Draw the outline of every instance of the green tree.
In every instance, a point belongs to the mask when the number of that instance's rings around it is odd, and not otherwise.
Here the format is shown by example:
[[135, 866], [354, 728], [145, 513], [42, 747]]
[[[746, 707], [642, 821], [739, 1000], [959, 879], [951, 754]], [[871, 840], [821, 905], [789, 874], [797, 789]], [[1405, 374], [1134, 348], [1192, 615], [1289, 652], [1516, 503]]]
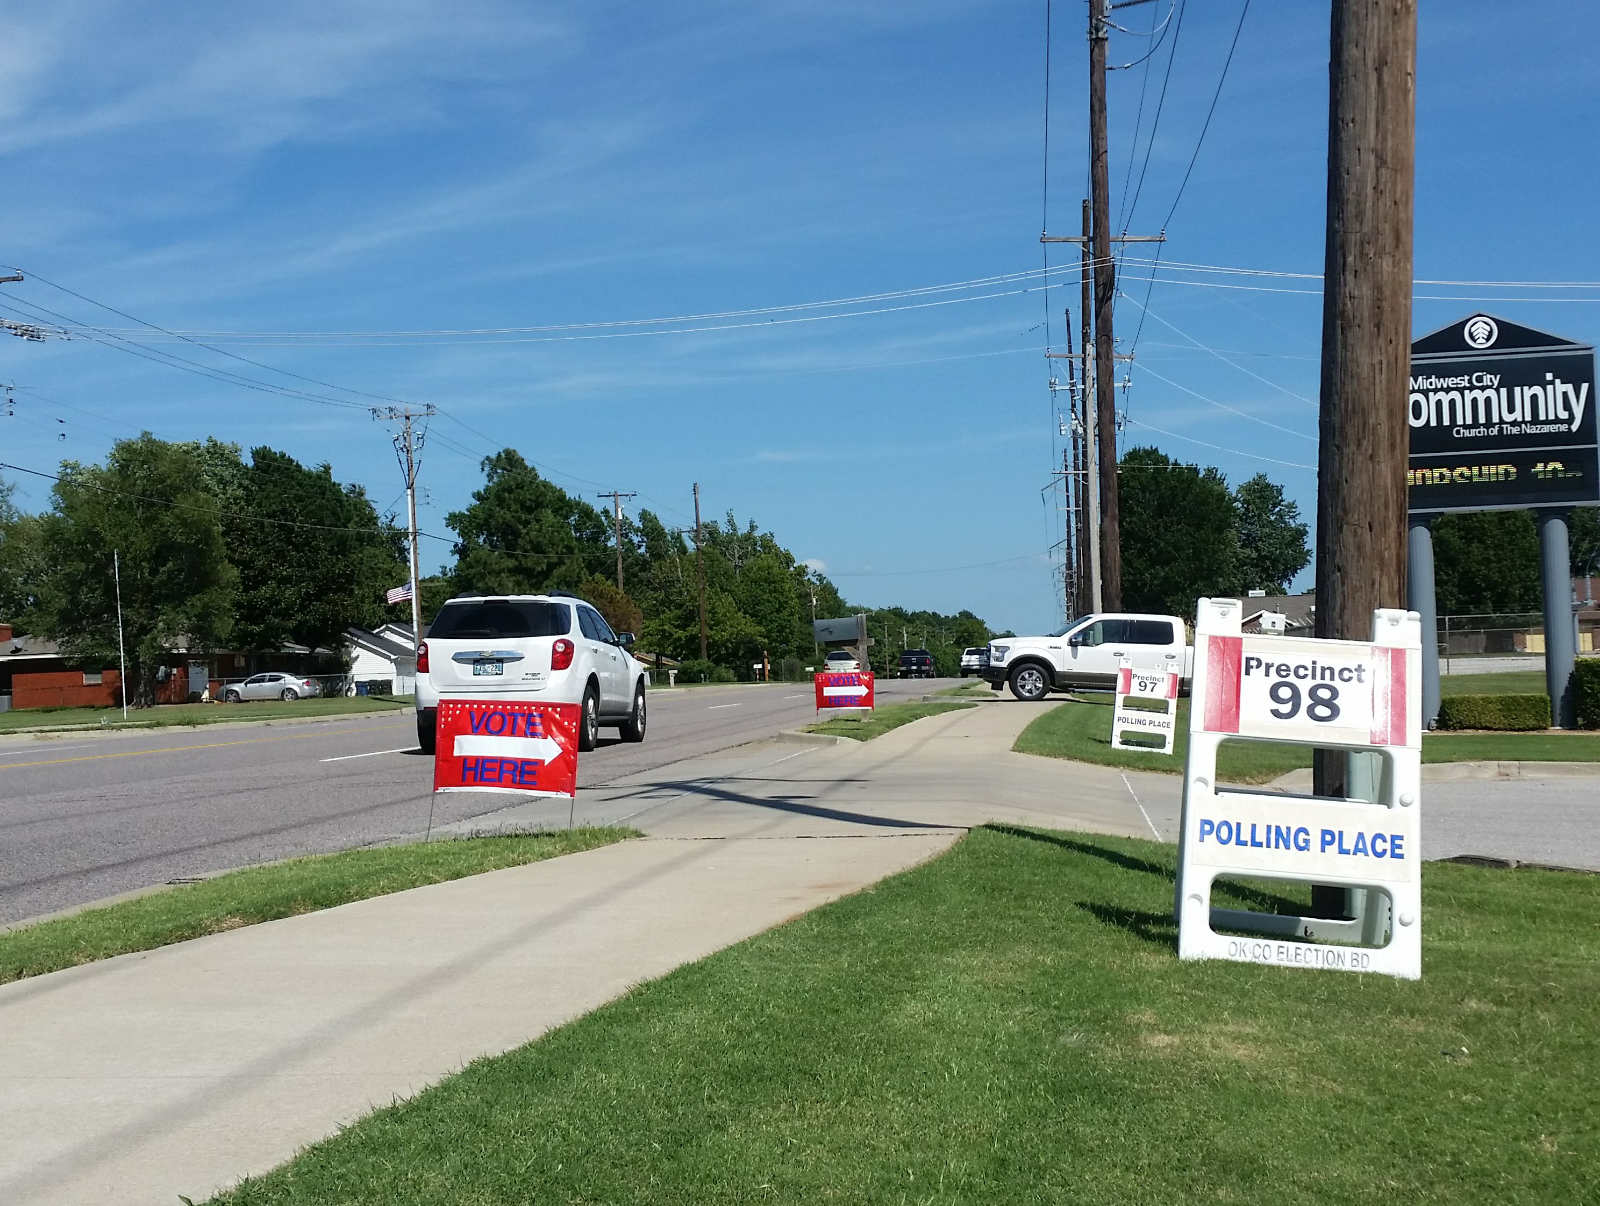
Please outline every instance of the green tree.
[[1569, 519], [1569, 535], [1571, 570], [1573, 576], [1580, 577], [1590, 574], [1600, 573], [1600, 509], [1592, 507], [1575, 508]]
[[42, 578], [31, 617], [36, 631], [56, 640], [68, 657], [94, 669], [116, 664], [118, 652], [117, 604], [113, 574], [113, 551], [120, 555], [122, 620], [126, 642], [130, 701], [142, 706], [153, 702], [157, 667], [166, 652], [213, 649], [230, 634], [238, 575], [228, 560], [215, 500], [203, 490], [203, 466], [193, 450], [145, 435], [115, 443], [103, 467], [64, 461], [53, 493], [54, 509], [41, 518]]
[[1123, 456], [1119, 475], [1123, 600], [1126, 609], [1192, 617], [1198, 597], [1234, 593], [1239, 575], [1238, 505], [1222, 474], [1214, 468], [1179, 463], [1151, 447], [1135, 447]]
[[597, 609], [615, 633], [629, 632], [638, 635], [642, 627], [642, 615], [639, 607], [627, 593], [618, 589], [614, 583], [602, 577], [596, 576], [584, 581], [579, 593]]
[[531, 593], [551, 589], [576, 589], [588, 576], [605, 574], [614, 564], [605, 518], [593, 507], [542, 478], [514, 449], [506, 448], [481, 462], [486, 480], [466, 509], [447, 515], [446, 522], [458, 535], [452, 579], [458, 593]]
[[1287, 594], [1292, 580], [1311, 562], [1307, 525], [1301, 522], [1298, 505], [1285, 498], [1283, 488], [1269, 480], [1265, 474], [1258, 474], [1235, 488], [1234, 497], [1237, 509], [1238, 555], [1235, 589], [1241, 592], [1260, 588], [1270, 594]]
[[33, 604], [41, 569], [39, 561], [38, 517], [23, 514], [13, 503], [15, 485], [0, 479], [0, 621], [23, 625], [25, 616]]
[[1433, 524], [1437, 610], [1439, 615], [1513, 614], [1540, 610], [1542, 596], [1537, 535], [1532, 514], [1526, 511], [1442, 514]]
[[290, 641], [312, 648], [339, 649], [348, 626], [376, 627], [386, 617], [385, 590], [408, 578], [400, 530], [381, 520], [360, 486], [340, 486], [327, 463], [309, 470], [287, 454], [258, 446], [236, 489], [241, 508], [223, 519], [230, 556], [241, 578], [234, 641], [244, 648], [270, 650]]

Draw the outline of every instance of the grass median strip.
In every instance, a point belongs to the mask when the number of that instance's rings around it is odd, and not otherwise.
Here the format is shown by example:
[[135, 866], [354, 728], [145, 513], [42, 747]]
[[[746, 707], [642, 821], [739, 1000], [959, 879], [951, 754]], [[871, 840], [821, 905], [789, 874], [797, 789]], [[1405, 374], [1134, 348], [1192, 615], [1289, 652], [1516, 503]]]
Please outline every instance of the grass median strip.
[[480, 1061], [418, 1097], [376, 1113], [279, 1168], [215, 1199], [230, 1206], [306, 1203], [418, 1204], [566, 1202], [1340, 1202], [1588, 1201], [1600, 1161], [1590, 1074], [1600, 1053], [1590, 1011], [1600, 983], [1591, 876], [1433, 865], [1425, 869], [1424, 980], [1176, 960], [1171, 916], [1174, 848], [1135, 840], [994, 828], [976, 831], [946, 856], [665, 977], [506, 1056]]
[[850, 738], [863, 741], [869, 740], [919, 719], [952, 711], [965, 710], [978, 706], [972, 703], [920, 701], [877, 704], [872, 712], [862, 715], [859, 719], [838, 717], [810, 726], [806, 731]]
[[316, 697], [293, 701], [266, 701], [243, 704], [174, 704], [131, 710], [125, 723], [120, 708], [73, 708], [16, 710], [0, 713], [0, 733], [31, 729], [45, 730], [91, 726], [120, 729], [189, 726], [242, 721], [260, 721], [393, 711], [412, 706], [414, 697], [353, 696], [324, 698]]
[[[1041, 714], [1022, 731], [1013, 747], [1016, 752], [1062, 758], [1129, 769], [1182, 774], [1187, 751], [1189, 700], [1180, 700], [1174, 753], [1170, 755], [1113, 749], [1110, 744], [1112, 697], [1104, 694], [1066, 703]], [[1425, 763], [1492, 761], [1600, 762], [1600, 735], [1585, 733], [1427, 733], [1423, 738], [1422, 759]], [[1309, 746], [1255, 742], [1225, 742], [1218, 751], [1218, 779], [1231, 783], [1262, 784], [1293, 770], [1311, 767], [1312, 751]]]
[[469, 838], [363, 849], [303, 858], [225, 873], [210, 879], [0, 933], [0, 984], [103, 959], [413, 888], [594, 848], [639, 835], [631, 829], [582, 828], [530, 834]]

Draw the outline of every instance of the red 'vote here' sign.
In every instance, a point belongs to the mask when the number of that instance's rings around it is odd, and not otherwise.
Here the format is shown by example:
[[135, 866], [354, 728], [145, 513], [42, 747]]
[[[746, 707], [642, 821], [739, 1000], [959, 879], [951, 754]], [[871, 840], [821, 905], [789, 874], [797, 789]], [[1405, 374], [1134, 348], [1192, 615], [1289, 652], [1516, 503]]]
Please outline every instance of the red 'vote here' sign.
[[434, 781], [434, 791], [485, 790], [572, 797], [576, 789], [578, 727], [581, 717], [580, 705], [544, 702], [463, 700], [441, 700], [438, 707]]
[[820, 673], [815, 675], [816, 710], [839, 709], [872, 709], [874, 705], [874, 675], [870, 672], [842, 672], [838, 673]]

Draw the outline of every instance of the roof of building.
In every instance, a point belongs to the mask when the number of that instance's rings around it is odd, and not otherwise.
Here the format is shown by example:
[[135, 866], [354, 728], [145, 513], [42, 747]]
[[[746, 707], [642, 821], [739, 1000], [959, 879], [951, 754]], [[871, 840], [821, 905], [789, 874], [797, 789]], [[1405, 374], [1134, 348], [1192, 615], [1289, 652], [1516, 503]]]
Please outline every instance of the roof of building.
[[37, 636], [14, 633], [10, 639], [0, 643], [0, 659], [5, 661], [30, 659], [57, 658], [61, 656], [57, 642]]
[[356, 627], [347, 628], [345, 634], [352, 644], [376, 655], [392, 661], [412, 658], [416, 654], [409, 627], [402, 629], [403, 635], [389, 631], [401, 626], [385, 624], [376, 632]]
[[1257, 620], [1263, 612], [1276, 612], [1286, 615], [1288, 629], [1308, 629], [1312, 627], [1315, 614], [1315, 595], [1311, 591], [1296, 595], [1286, 595], [1249, 596], [1236, 599], [1243, 611], [1242, 623], [1247, 625]]

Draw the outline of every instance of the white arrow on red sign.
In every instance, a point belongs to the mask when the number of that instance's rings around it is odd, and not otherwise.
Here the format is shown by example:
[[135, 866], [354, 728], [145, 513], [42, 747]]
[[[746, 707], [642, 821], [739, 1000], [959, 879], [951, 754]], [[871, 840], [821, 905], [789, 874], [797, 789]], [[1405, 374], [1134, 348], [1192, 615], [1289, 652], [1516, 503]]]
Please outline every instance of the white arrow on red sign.
[[859, 698], [865, 696], [870, 688], [862, 684], [839, 686], [824, 686], [822, 689], [824, 697], [836, 697]]
[[552, 739], [543, 737], [532, 738], [470, 734], [457, 734], [454, 740], [454, 753], [456, 757], [483, 756], [536, 760], [550, 766], [564, 754], [560, 743]]

